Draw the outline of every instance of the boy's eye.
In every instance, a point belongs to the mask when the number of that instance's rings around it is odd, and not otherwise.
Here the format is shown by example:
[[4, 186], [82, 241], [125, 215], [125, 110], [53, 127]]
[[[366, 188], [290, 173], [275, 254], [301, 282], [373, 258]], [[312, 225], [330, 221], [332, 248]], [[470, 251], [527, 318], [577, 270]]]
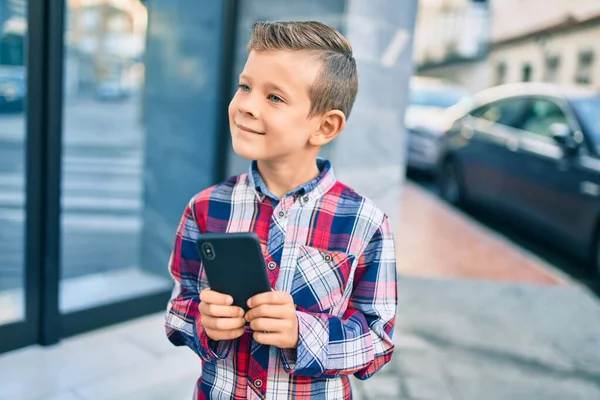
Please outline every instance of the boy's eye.
[[270, 95], [269, 94], [268, 99], [273, 102], [278, 103], [284, 101], [278, 96], [274, 95]]
[[250, 91], [250, 87], [248, 85], [244, 84], [239, 84], [240, 91], [241, 90], [246, 92]]

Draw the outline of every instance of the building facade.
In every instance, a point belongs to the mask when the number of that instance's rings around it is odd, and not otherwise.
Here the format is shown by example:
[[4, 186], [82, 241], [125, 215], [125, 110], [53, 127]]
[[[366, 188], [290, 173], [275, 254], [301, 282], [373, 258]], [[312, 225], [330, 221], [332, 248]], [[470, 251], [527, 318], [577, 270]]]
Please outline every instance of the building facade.
[[414, 63], [419, 75], [440, 78], [461, 85], [469, 91], [474, 92], [484, 88], [488, 80], [488, 69], [485, 62], [490, 36], [490, 18], [489, 5], [487, 1], [467, 0], [421, 0], [415, 35]]
[[491, 85], [514, 82], [531, 81], [554, 83], [565, 86], [573, 86], [596, 90], [600, 90], [600, 3], [592, 0], [553, 0], [549, 1], [537, 0], [497, 0], [492, 3], [493, 22], [488, 67], [491, 72]]

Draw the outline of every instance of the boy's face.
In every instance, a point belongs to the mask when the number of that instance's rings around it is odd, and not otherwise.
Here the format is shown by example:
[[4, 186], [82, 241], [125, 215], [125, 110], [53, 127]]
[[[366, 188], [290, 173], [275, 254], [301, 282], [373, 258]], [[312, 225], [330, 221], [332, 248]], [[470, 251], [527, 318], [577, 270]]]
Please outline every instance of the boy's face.
[[320, 117], [308, 117], [311, 106], [309, 91], [319, 71], [321, 65], [314, 57], [304, 52], [272, 51], [251, 51], [239, 81], [239, 88], [229, 105], [229, 116], [234, 152], [247, 159], [262, 161], [274, 161], [297, 160], [309, 155], [316, 154], [319, 148], [309, 143], [310, 137], [319, 131]]

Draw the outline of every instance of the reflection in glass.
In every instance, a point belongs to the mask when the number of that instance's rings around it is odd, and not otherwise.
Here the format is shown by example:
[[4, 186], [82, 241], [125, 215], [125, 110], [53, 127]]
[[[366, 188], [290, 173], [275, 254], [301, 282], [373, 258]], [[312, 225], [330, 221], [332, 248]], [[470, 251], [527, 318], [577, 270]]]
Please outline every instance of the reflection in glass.
[[24, 320], [24, 279], [25, 173], [25, 115], [24, 111], [27, 91], [25, 60], [24, 56], [26, 27], [26, 0], [0, 0], [0, 325]]
[[143, 269], [140, 263], [140, 246], [142, 219], [143, 156], [144, 132], [140, 122], [141, 106], [140, 96], [144, 80], [143, 58], [145, 50], [147, 19], [147, 10], [139, 0], [103, 1], [71, 1], [68, 6], [65, 60], [65, 81], [63, 151], [62, 217], [61, 226], [62, 237], [60, 310], [65, 313], [170, 289], [171, 283], [168, 276], [159, 276]]

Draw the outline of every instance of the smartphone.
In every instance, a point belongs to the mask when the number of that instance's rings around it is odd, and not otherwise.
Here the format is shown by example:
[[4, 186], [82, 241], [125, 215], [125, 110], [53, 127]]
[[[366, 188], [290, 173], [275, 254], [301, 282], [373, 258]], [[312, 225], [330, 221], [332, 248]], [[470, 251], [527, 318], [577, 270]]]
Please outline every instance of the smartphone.
[[220, 234], [210, 233], [200, 235], [196, 242], [197, 250], [203, 263], [206, 273], [210, 288], [214, 291], [232, 296], [234, 301], [233, 305], [241, 307], [244, 311], [248, 311], [247, 300], [257, 294], [272, 291], [258, 236], [253, 233], [228, 233]]

